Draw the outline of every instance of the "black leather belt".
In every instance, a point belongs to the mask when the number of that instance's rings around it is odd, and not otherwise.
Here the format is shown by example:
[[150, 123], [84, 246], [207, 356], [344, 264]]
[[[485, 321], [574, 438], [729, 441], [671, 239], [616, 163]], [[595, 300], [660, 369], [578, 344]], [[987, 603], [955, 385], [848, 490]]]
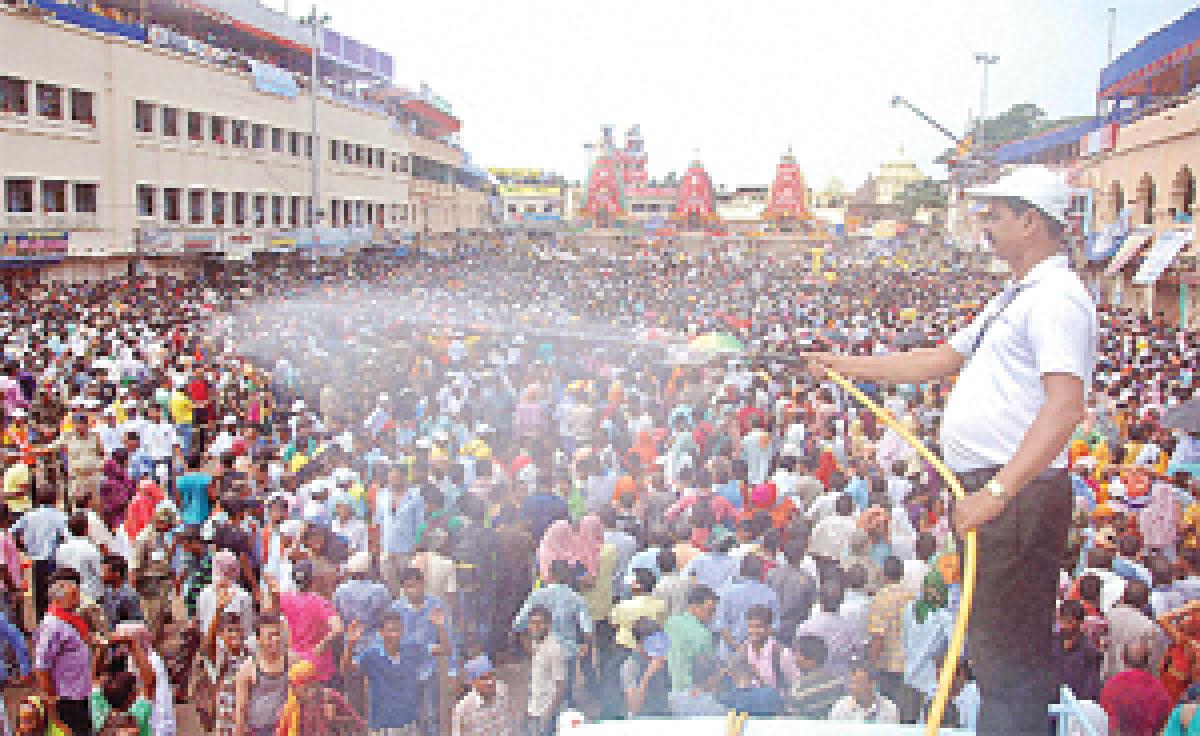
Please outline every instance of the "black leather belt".
[[[956, 474], [960, 482], [968, 492], [980, 489], [1000, 471], [1002, 466], [993, 466], [962, 472]], [[1048, 468], [1037, 475], [1030, 482], [1062, 480], [1068, 471], [1064, 468]]]

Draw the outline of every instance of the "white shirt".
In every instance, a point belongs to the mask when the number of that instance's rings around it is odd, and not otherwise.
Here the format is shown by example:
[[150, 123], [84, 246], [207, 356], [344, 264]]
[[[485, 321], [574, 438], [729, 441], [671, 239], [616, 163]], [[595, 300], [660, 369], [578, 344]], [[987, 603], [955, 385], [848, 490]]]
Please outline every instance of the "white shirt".
[[809, 549], [811, 553], [840, 561], [848, 556], [850, 537], [856, 526], [855, 518], [851, 516], [832, 515], [823, 519], [814, 526], [810, 539]]
[[93, 429], [99, 437], [106, 455], [111, 456], [116, 449], [123, 446], [124, 435], [120, 426], [110, 426], [106, 424], [102, 424]]
[[[1097, 320], [1093, 300], [1079, 277], [1069, 269], [1066, 256], [1052, 256], [1037, 264], [1019, 284], [1011, 284], [994, 298], [973, 322], [950, 337], [949, 345], [967, 359], [947, 402], [941, 430], [941, 441], [947, 465], [957, 472], [1004, 465], [1010, 460], [1046, 399], [1041, 376], [1054, 372], [1078, 376], [1087, 390], [1095, 364], [1097, 337]], [[991, 323], [972, 357], [971, 349], [990, 315], [1000, 310], [1016, 288], [1021, 290]], [[1066, 446], [1052, 464], [1057, 469], [1066, 466]]]
[[174, 736], [177, 731], [177, 726], [174, 709], [174, 692], [169, 679], [169, 675], [164, 661], [156, 651], [148, 651], [147, 655], [155, 675], [155, 694], [150, 725], [155, 736]]
[[178, 433], [173, 425], [165, 421], [161, 421], [157, 423], [147, 423], [142, 433], [142, 444], [147, 455], [155, 459], [163, 459], [170, 458], [173, 453], [173, 448], [180, 444]]
[[904, 573], [902, 579], [903, 585], [915, 595], [919, 596], [922, 592], [924, 579], [928, 574], [930, 570], [929, 562], [915, 559], [903, 559]]
[[534, 647], [530, 670], [531, 684], [527, 712], [532, 717], [544, 716], [552, 706], [559, 682], [565, 683], [567, 676], [567, 657], [561, 641], [554, 633], [550, 633]]
[[860, 706], [853, 696], [846, 695], [835, 703], [829, 714], [828, 720], [833, 721], [898, 724], [899, 720], [897, 708], [891, 701], [881, 695], [877, 696], [875, 704], [870, 708], [864, 708]]
[[103, 596], [104, 588], [101, 577], [101, 554], [94, 544], [86, 537], [71, 537], [57, 548], [56, 561], [57, 566], [72, 569], [79, 573], [81, 580], [80, 589], [83, 595], [94, 601], [98, 601]]

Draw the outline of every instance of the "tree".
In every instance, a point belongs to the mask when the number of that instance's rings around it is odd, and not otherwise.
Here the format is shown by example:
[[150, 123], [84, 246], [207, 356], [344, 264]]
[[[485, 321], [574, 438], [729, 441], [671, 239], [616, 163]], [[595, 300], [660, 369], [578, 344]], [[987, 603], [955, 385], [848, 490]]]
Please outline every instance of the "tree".
[[[1014, 105], [1004, 112], [988, 118], [983, 131], [987, 147], [994, 148], [1004, 144], [1085, 120], [1088, 116], [1072, 116], [1056, 119], [1047, 119], [1045, 111], [1035, 104], [1026, 102]], [[949, 148], [935, 160], [939, 163], [944, 164], [957, 153], [954, 148]], [[971, 132], [978, 141], [980, 137], [980, 129], [977, 120]]]
[[909, 183], [897, 197], [896, 204], [904, 217], [912, 219], [919, 209], [942, 209], [947, 206], [946, 183], [938, 180], [927, 179]]

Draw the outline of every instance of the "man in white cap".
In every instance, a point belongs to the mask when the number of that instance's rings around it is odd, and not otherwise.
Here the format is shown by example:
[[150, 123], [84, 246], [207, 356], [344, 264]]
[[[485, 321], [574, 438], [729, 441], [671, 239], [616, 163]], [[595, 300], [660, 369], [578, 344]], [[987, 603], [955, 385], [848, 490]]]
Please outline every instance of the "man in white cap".
[[982, 698], [978, 734], [1045, 734], [1048, 704], [1057, 699], [1051, 660], [1056, 584], [1072, 508], [1071, 483], [1066, 470], [1066, 444], [1085, 413], [1086, 395], [1096, 360], [1097, 326], [1095, 307], [1085, 285], [1069, 267], [1063, 240], [1071, 192], [1060, 176], [1042, 166], [1022, 168], [985, 187], [967, 192], [980, 203], [983, 237], [1014, 274], [1002, 292], [991, 299], [980, 315], [941, 346], [881, 356], [808, 355], [814, 372], [822, 378], [827, 367], [854, 378], [909, 384], [958, 375], [945, 409], [940, 438], [945, 460], [971, 494], [956, 506], [953, 522], [960, 537], [973, 528], [978, 532], [980, 552], [974, 605], [970, 621], [969, 648]]

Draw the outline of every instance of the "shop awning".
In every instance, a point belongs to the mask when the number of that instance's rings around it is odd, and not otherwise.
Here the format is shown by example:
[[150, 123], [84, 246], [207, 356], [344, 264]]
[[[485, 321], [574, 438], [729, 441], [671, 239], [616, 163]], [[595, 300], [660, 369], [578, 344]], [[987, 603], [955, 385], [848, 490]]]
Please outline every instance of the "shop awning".
[[1091, 118], [1079, 123], [1062, 127], [1024, 139], [1015, 141], [999, 146], [994, 153], [995, 159], [998, 163], [1008, 163], [1018, 161], [1041, 153], [1057, 146], [1075, 143], [1103, 125], [1105, 120], [1099, 118]]
[[1120, 249], [1113, 257], [1105, 271], [1106, 275], [1115, 275], [1138, 254], [1153, 237], [1153, 230], [1148, 226], [1140, 226], [1132, 231]]
[[1176, 258], [1194, 239], [1194, 230], [1190, 227], [1165, 231], [1157, 237], [1153, 246], [1148, 252], [1141, 266], [1133, 279], [1133, 283], [1139, 285], [1147, 285], [1155, 283]]
[[1146, 92], [1146, 83], [1156, 76], [1200, 53], [1200, 8], [1195, 8], [1154, 33], [1149, 35], [1102, 70], [1096, 96], [1108, 98], [1134, 95]]

